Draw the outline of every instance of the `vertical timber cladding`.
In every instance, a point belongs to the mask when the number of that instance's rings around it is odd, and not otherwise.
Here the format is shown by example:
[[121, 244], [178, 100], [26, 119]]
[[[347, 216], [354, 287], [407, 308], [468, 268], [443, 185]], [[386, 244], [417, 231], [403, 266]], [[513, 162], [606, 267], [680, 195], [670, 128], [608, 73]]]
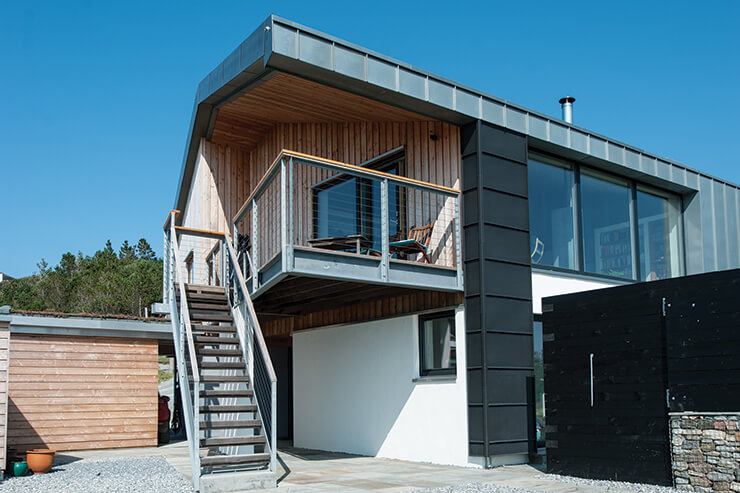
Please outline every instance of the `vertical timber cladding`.
[[528, 426], [529, 408], [526, 378], [533, 376], [533, 354], [531, 278], [527, 176], [527, 141], [526, 136], [477, 120], [463, 127], [461, 135], [465, 290], [468, 387], [469, 451], [471, 457], [481, 457], [487, 466], [520, 460], [528, 454], [532, 431]]

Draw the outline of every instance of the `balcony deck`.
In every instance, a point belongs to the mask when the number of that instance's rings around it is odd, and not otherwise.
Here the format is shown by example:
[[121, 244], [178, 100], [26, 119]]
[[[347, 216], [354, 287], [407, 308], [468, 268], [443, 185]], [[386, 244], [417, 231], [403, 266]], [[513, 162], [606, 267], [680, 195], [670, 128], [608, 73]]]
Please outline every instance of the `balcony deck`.
[[[459, 191], [374, 170], [283, 150], [234, 219], [234, 236], [238, 238], [248, 235], [250, 240], [249, 257], [243, 268], [257, 311], [264, 314], [289, 315], [378, 298], [427, 291], [459, 292], [463, 291], [460, 246]], [[352, 209], [351, 221], [367, 232], [374, 232], [376, 239], [357, 251], [340, 251], [312, 246], [323, 230], [334, 231], [331, 218]], [[333, 197], [336, 206], [324, 218], [317, 210], [316, 183], [327, 189], [326, 182], [344, 183], [356, 179], [356, 192], [351, 192], [347, 203], [340, 203], [343, 196]], [[430, 231], [427, 243], [428, 258], [395, 252], [393, 239], [406, 239], [414, 225], [426, 225]], [[360, 197], [375, 196], [372, 206], [359, 206]]]

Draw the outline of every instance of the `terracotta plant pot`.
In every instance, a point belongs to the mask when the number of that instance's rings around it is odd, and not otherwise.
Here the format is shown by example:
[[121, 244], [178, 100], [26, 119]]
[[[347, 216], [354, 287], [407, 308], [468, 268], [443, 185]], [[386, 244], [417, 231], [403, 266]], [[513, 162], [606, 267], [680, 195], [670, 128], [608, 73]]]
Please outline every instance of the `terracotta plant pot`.
[[28, 468], [35, 473], [33, 474], [43, 474], [49, 472], [53, 466], [55, 450], [47, 449], [33, 449], [26, 452]]

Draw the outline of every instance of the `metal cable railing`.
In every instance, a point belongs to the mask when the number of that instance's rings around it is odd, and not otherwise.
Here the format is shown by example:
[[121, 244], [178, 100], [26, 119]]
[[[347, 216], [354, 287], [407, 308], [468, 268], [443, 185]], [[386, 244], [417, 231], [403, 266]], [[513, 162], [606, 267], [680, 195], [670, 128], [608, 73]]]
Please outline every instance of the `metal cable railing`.
[[[184, 275], [186, 269], [180, 253], [175, 224], [175, 216], [178, 211], [171, 211], [169, 218], [165, 225], [165, 245], [169, 247], [165, 254], [165, 274], [168, 285], [166, 291], [170, 306], [171, 322], [173, 330], [173, 340], [175, 348], [183, 410], [191, 465], [193, 486], [195, 490], [199, 490], [200, 470], [199, 441], [199, 388], [200, 380], [187, 302]], [[180, 300], [179, 308], [176, 298], [175, 283], [179, 292]], [[189, 379], [189, 375], [192, 379], [192, 394]]]
[[270, 453], [270, 470], [274, 472], [276, 468], [277, 432], [276, 428], [277, 398], [277, 379], [260, 325], [246, 285], [245, 279], [239, 264], [247, 263], [251, 265], [251, 260], [247, 256], [246, 263], [242, 261], [230, 241], [225, 241], [226, 252], [223, 257], [226, 262], [225, 268], [228, 273], [225, 277], [230, 281], [229, 291], [233, 315], [249, 371], [258, 412], [263, 425], [265, 436]]
[[260, 273], [274, 270], [277, 262], [282, 262], [282, 271], [289, 271], [296, 248], [305, 251], [311, 249], [356, 254], [375, 259], [381, 264], [384, 280], [392, 262], [408, 262], [457, 270], [458, 284], [462, 286], [460, 203], [460, 190], [401, 176], [404, 168], [402, 158], [382, 171], [285, 150], [280, 153], [234, 218], [234, 235], [249, 236], [251, 257], [255, 266], [249, 280], [252, 293], [261, 287]]

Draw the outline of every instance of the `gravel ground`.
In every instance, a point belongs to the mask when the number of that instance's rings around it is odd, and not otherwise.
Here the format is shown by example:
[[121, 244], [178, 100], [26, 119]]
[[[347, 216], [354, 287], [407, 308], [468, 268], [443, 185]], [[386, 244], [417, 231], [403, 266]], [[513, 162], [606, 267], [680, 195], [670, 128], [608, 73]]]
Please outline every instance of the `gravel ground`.
[[435, 488], [417, 491], [417, 493], [542, 493], [529, 490], [505, 486], [477, 483], [466, 483], [453, 486]]
[[[587, 491], [586, 487], [596, 487], [601, 488], [608, 492], [619, 493], [623, 492], [646, 493], [683, 493], [676, 489], [652, 485], [612, 481], [593, 480], [566, 476], [554, 475], [539, 475], [534, 478], [550, 480], [583, 487], [583, 491]], [[453, 486], [429, 489], [423, 490], [418, 493], [541, 493], [541, 489], [539, 491], [503, 486], [480, 483], [467, 483]]]
[[674, 488], [646, 484], [632, 483], [616, 481], [596, 480], [550, 474], [537, 476], [538, 478], [547, 479], [578, 485], [587, 486], [599, 486], [605, 488], [609, 491], [620, 492], [626, 491], [640, 493], [682, 493], [681, 491]]
[[54, 468], [47, 474], [18, 477], [8, 477], [0, 483], [0, 492], [29, 493], [99, 493], [103, 492], [130, 493], [193, 493], [192, 486], [161, 456], [152, 456], [150, 457], [118, 458], [97, 460], [85, 459], [71, 462], [55, 464]]

